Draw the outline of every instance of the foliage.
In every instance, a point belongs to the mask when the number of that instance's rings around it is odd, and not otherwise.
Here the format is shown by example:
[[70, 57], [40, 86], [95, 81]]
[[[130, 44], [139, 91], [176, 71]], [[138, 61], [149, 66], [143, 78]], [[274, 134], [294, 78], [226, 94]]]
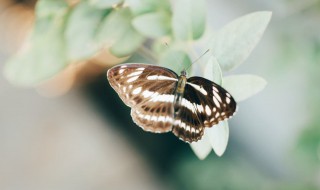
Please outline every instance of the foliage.
[[[230, 76], [223, 78], [223, 73], [232, 69], [244, 62], [260, 39], [271, 17], [271, 13], [265, 11], [248, 14], [233, 21], [214, 34], [205, 36], [206, 22], [206, 0], [195, 1], [189, 0], [164, 1], [148, 0], [83, 0], [74, 5], [69, 5], [65, 1], [39, 0], [36, 9], [36, 23], [30, 37], [24, 47], [13, 57], [8, 62], [4, 73], [10, 81], [16, 84], [26, 86], [34, 86], [58, 73], [69, 64], [75, 64], [79, 61], [88, 59], [99, 51], [109, 51], [120, 58], [131, 55], [135, 52], [139, 52], [145, 56], [149, 57], [152, 62], [171, 69], [178, 73], [183, 69], [190, 69], [189, 72], [205, 77], [223, 86], [234, 95], [237, 101], [241, 101], [255, 94], [264, 88], [267, 83], [260, 77], [249, 75]], [[193, 149], [200, 158], [206, 158], [212, 147], [219, 157], [224, 153], [228, 142], [229, 130], [227, 121], [205, 131], [207, 142], [201, 142], [202, 146], [193, 144]], [[202, 59], [192, 66], [192, 60], [198, 57], [195, 47], [197, 42], [208, 40], [198, 51], [211, 50]], [[167, 42], [169, 47], [165, 47]]]
[[[25, 86], [34, 86], [53, 76], [70, 64], [74, 64], [79, 61], [88, 59], [103, 49], [109, 49], [111, 53], [119, 57], [128, 56], [142, 48], [147, 49], [155, 62], [163, 66], [168, 67], [179, 73], [181, 69], [189, 67], [196, 56], [190, 57], [190, 53], [194, 52], [194, 46], [195, 42], [203, 39], [206, 26], [206, 0], [195, 1], [189, 0], [165, 1], [129, 0], [125, 1], [117, 0], [83, 0], [72, 6], [63, 0], [39, 0], [36, 7], [36, 19], [34, 27], [29, 37], [24, 45], [18, 53], [10, 59], [6, 65], [5, 74], [9, 81], [15, 84]], [[205, 71], [204, 75], [215, 80], [221, 80], [218, 75], [214, 75], [212, 71], [217, 69], [221, 66], [224, 71], [235, 67], [244, 61], [260, 38], [270, 18], [270, 12], [257, 12], [236, 20], [212, 36], [211, 42], [202, 49], [208, 48], [212, 49], [211, 57], [203, 67]], [[151, 43], [145, 43], [147, 39], [151, 39]], [[169, 43], [169, 47], [165, 47], [165, 43]]]

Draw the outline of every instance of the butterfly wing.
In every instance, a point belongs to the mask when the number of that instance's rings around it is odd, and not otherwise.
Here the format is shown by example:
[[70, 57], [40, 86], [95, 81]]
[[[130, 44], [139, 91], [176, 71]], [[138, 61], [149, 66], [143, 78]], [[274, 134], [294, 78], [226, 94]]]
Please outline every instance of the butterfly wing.
[[122, 65], [116, 66], [108, 70], [107, 77], [111, 85], [125, 104], [132, 108], [131, 111], [131, 115], [135, 123], [146, 131], [157, 132], [161, 133], [170, 131], [172, 130], [173, 114], [173, 108], [174, 92], [178, 76], [172, 71], [165, 68], [152, 65], [140, 64], [124, 64]]
[[181, 102], [181, 112], [175, 117], [180, 119], [182, 124], [178, 124], [180, 121], [173, 127], [173, 133], [181, 139], [188, 142], [192, 142], [201, 139], [205, 127], [211, 127], [224, 120], [230, 117], [235, 113], [236, 109], [236, 103], [232, 96], [224, 89], [220, 86], [211, 81], [201, 77], [192, 77], [187, 79], [187, 83], [185, 87], [183, 98]]
[[200, 140], [203, 135], [204, 131], [204, 127], [200, 120], [196, 111], [197, 111], [193, 105], [192, 101], [192, 97], [191, 97], [187, 94], [185, 94], [180, 103], [181, 104], [175, 105], [175, 117], [174, 115], [175, 120], [174, 120], [172, 132], [180, 139], [186, 142], [192, 142]]

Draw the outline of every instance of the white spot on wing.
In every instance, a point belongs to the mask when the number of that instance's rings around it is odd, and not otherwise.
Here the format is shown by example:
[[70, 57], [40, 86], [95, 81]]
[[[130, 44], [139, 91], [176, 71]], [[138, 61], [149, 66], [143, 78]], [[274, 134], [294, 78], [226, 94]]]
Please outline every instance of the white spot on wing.
[[173, 102], [174, 100], [174, 95], [170, 94], [165, 94], [159, 95], [158, 93], [154, 93], [151, 97], [153, 98], [149, 101], [156, 102]]
[[168, 80], [177, 81], [177, 79], [175, 78], [170, 77], [166, 76], [158, 75], [151, 75], [146, 78], [149, 80]]
[[205, 109], [208, 116], [212, 115], [211, 114], [211, 110], [209, 106], [207, 104], [205, 108]]
[[204, 109], [202, 105], [196, 105], [197, 108], [200, 113], [204, 112]]
[[217, 92], [219, 92], [217, 88], [214, 86], [212, 86], [213, 90]]
[[119, 74], [122, 74], [124, 71], [124, 69], [120, 69], [119, 72]]
[[143, 94], [144, 98], [147, 98], [153, 95], [155, 93], [150, 91], [146, 90], [144, 92], [143, 90], [142, 96]]
[[218, 100], [217, 100], [215, 96], [213, 96], [213, 100], [215, 104], [218, 108], [220, 108], [220, 104]]
[[194, 113], [196, 112], [195, 108], [191, 102], [184, 98], [183, 98], [181, 102], [181, 105], [187, 108]]
[[140, 93], [142, 88], [143, 87], [139, 87], [135, 89], [132, 91], [132, 94], [136, 95]]
[[127, 76], [127, 77], [131, 77], [140, 75], [143, 71], [137, 71], [132, 73], [128, 75]]
[[208, 94], [206, 90], [202, 87], [198, 85], [191, 83], [188, 82], [187, 84], [188, 84], [194, 88], [195, 89], [202, 93], [202, 94], [207, 95]]
[[218, 101], [222, 102], [221, 98], [217, 92], [213, 91], [214, 96], [218, 99], [216, 100], [220, 100]]
[[231, 101], [229, 97], [226, 97], [226, 101], [228, 105], [230, 102]]
[[127, 80], [128, 83], [132, 82], [138, 79], [140, 77], [138, 76], [134, 76], [136, 77], [132, 77]]

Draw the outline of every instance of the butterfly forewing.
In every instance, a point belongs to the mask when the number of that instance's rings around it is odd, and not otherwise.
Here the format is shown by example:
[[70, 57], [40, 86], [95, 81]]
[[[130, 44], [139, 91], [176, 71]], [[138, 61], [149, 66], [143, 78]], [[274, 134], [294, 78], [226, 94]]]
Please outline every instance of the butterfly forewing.
[[224, 120], [230, 117], [235, 113], [236, 109], [236, 103], [232, 96], [225, 89], [211, 81], [204, 78], [198, 77], [190, 77], [187, 81], [185, 92], [185, 98], [191, 100], [194, 106], [197, 110], [198, 116], [200, 120], [204, 125], [206, 127], [211, 127], [219, 122]]
[[187, 79], [187, 83], [185, 87], [184, 94], [182, 100], [178, 106], [180, 106], [179, 111], [175, 116], [175, 122], [173, 128], [173, 133], [181, 139], [188, 142], [192, 142], [200, 140], [203, 134], [205, 127], [211, 127], [219, 122], [224, 120], [230, 117], [235, 113], [236, 107], [236, 102], [228, 92], [220, 86], [206, 79], [199, 77], [192, 77]]
[[135, 123], [146, 131], [157, 132], [167, 132], [172, 130], [173, 114], [173, 102], [174, 92], [178, 76], [171, 70], [152, 65], [140, 64], [127, 64], [114, 67], [109, 70], [107, 76], [111, 85], [119, 95], [126, 105], [132, 108], [131, 115]]

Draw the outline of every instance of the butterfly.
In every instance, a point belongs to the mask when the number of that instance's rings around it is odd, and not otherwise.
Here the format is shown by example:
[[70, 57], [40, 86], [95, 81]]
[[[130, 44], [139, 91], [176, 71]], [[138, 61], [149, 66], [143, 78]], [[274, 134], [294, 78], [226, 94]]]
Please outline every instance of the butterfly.
[[233, 97], [223, 88], [217, 84], [204, 78], [195, 76], [188, 78], [184, 69], [179, 77], [173, 70], [158, 66], [145, 64], [122, 64], [109, 69], [107, 73], [107, 78], [110, 84], [125, 104], [131, 108], [131, 115], [134, 122], [145, 131], [157, 133], [163, 133], [172, 131], [179, 139], [189, 143], [200, 140], [204, 133], [205, 127], [211, 127], [226, 119], [230, 118], [236, 111], [236, 103]]

